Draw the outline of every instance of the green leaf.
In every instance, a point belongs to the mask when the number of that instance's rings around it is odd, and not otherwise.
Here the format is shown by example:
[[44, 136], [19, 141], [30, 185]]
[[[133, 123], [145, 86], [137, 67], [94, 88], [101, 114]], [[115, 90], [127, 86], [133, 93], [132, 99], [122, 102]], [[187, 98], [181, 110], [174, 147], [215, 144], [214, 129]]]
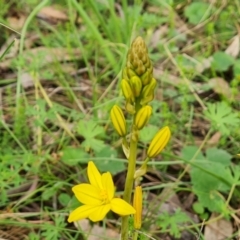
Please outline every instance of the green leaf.
[[92, 120], [87, 120], [89, 121], [84, 120], [80, 120], [77, 126], [77, 132], [86, 139], [88, 139], [93, 138], [101, 134], [104, 134], [104, 128], [98, 125], [98, 123]]
[[202, 2], [193, 2], [185, 8], [184, 13], [185, 17], [187, 17], [190, 23], [195, 24], [195, 25], [202, 21], [206, 20], [210, 15], [209, 7], [210, 5], [206, 3]]
[[[215, 148], [211, 148], [206, 151], [206, 156], [205, 158], [201, 152], [196, 156], [195, 160], [192, 161], [192, 165], [190, 173], [194, 193], [198, 196], [198, 200], [202, 206], [208, 208], [210, 211], [221, 212], [224, 206], [225, 201], [220, 195], [219, 191], [228, 192], [232, 185], [234, 181], [233, 177], [229, 168], [230, 165], [231, 155], [225, 151], [220, 149]], [[198, 148], [192, 146], [183, 148], [182, 153], [183, 158], [188, 161], [193, 158]]]
[[213, 56], [213, 60], [211, 64], [213, 68], [217, 71], [224, 71], [228, 70], [229, 67], [233, 65], [234, 61], [234, 59], [233, 57], [229, 55], [224, 52], [215, 52]]
[[68, 194], [64, 193], [62, 193], [58, 196], [58, 200], [62, 206], [66, 207], [69, 203], [71, 199], [71, 198]]
[[151, 125], [149, 125], [145, 127], [140, 131], [140, 140], [144, 143], [150, 143], [150, 142], [153, 138], [156, 133], [158, 132], [159, 128], [155, 126]]
[[[117, 155], [118, 155], [116, 150], [110, 147], [105, 147], [99, 152], [98, 153], [97, 157], [101, 159], [99, 161], [95, 161], [95, 163], [98, 169], [102, 172], [106, 172], [108, 171], [112, 173], [113, 174], [115, 174], [121, 171], [125, 170], [125, 165], [123, 161], [115, 161], [117, 160]], [[115, 158], [116, 160], [114, 160]]]
[[240, 120], [237, 113], [234, 113], [231, 107], [230, 107], [224, 102], [220, 102], [212, 104], [211, 103], [207, 105], [208, 109], [204, 111], [204, 114], [207, 119], [210, 120], [211, 124], [214, 129], [215, 130], [219, 131], [224, 135], [229, 135], [230, 133], [231, 128], [229, 127], [238, 127], [240, 122]]
[[224, 150], [215, 148], [211, 148], [206, 150], [206, 155], [207, 159], [210, 159], [212, 163], [213, 162], [216, 162], [216, 164], [220, 164], [227, 167], [228, 166], [230, 166], [232, 155], [231, 155], [227, 152]]
[[63, 183], [58, 182], [56, 183], [51, 187], [47, 188], [45, 188], [45, 189], [41, 195], [42, 199], [44, 200], [48, 200], [56, 194], [58, 190], [62, 187]]
[[172, 235], [176, 238], [179, 238], [181, 234], [180, 235], [180, 231], [179, 226], [183, 224], [191, 221], [189, 217], [183, 212], [181, 212], [181, 209], [177, 209], [175, 213], [173, 214], [167, 213], [169, 212], [164, 212], [161, 214], [160, 214], [158, 219], [157, 220], [157, 225], [158, 223], [160, 227], [161, 226], [163, 232], [165, 231], [169, 231], [171, 235]]
[[103, 136], [105, 133], [104, 128], [98, 125], [98, 123], [92, 120], [86, 121], [81, 120], [78, 124], [77, 128], [77, 132], [82, 136], [85, 138], [85, 139], [82, 144], [83, 147], [85, 147], [85, 150], [88, 151], [91, 149], [92, 149], [97, 152], [101, 151], [104, 147], [106, 147], [105, 143], [101, 140], [95, 138], [100, 135]]
[[204, 213], [204, 209], [203, 205], [199, 202], [195, 202], [193, 205], [193, 210], [198, 214], [203, 214]]
[[234, 63], [233, 68], [234, 76], [236, 77], [240, 77], [240, 59], [237, 59]]
[[88, 152], [90, 150], [88, 149], [92, 149], [96, 152], [99, 152], [100, 151], [107, 146], [106, 145], [104, 142], [104, 141], [93, 138], [87, 138], [84, 142], [83, 140], [82, 147], [85, 147]]
[[78, 148], [68, 147], [62, 150], [63, 154], [62, 158], [61, 158], [64, 163], [70, 166], [74, 166], [78, 164], [79, 163], [87, 163], [89, 160], [89, 156], [82, 148]]

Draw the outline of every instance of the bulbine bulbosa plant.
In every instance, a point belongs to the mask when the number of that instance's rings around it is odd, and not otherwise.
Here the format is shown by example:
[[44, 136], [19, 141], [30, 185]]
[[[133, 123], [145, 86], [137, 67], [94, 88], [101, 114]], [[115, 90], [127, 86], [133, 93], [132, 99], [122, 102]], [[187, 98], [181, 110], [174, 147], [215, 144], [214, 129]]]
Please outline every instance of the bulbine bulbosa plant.
[[[152, 113], [152, 108], [149, 104], [154, 98], [154, 93], [157, 83], [153, 76], [153, 68], [148, 55], [148, 51], [145, 43], [141, 37], [137, 37], [133, 42], [128, 52], [126, 65], [122, 72], [121, 89], [125, 99], [125, 111], [131, 120], [132, 124], [128, 131], [124, 113], [120, 106], [114, 105], [111, 110], [110, 117], [114, 128], [122, 140], [122, 148], [128, 161], [126, 180], [124, 190], [123, 199], [114, 197], [114, 186], [111, 174], [108, 172], [101, 175], [92, 161], [89, 161], [87, 171], [90, 184], [83, 183], [73, 187], [73, 191], [76, 197], [83, 205], [71, 212], [69, 216], [68, 221], [70, 222], [85, 218], [88, 218], [94, 222], [102, 220], [110, 210], [118, 214], [122, 217], [121, 230], [121, 240], [127, 240], [131, 236], [136, 240], [138, 237], [138, 231], [134, 231], [133, 236], [130, 232], [129, 227], [129, 215], [133, 215], [134, 219], [134, 229], [141, 229], [142, 199], [142, 188], [140, 185], [140, 178], [147, 172], [147, 164], [151, 158], [156, 157], [168, 143], [171, 134], [168, 125], [159, 130], [153, 138], [147, 150], [147, 156], [140, 168], [136, 169], [136, 157], [139, 138], [139, 130], [143, 129], [146, 125], [150, 118]], [[134, 189], [134, 195], [132, 200], [132, 193]]]

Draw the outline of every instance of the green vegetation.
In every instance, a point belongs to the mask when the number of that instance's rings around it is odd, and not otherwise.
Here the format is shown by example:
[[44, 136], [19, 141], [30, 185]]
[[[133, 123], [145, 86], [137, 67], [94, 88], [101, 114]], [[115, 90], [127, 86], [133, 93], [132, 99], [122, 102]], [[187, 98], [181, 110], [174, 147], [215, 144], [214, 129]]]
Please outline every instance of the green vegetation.
[[[233, 239], [238, 236], [240, 170], [239, 166], [240, 142], [240, 37], [239, 32], [240, 4], [238, 0], [187, 0], [172, 0], [128, 1], [124, 0], [94, 1], [60, 0], [53, 4], [48, 0], [9, 1], [3, 0], [0, 4], [0, 47], [0, 233], [0, 239], [48, 240], [61, 239], [91, 239], [119, 239], [120, 218], [110, 212], [102, 222], [94, 223], [88, 221], [68, 223], [67, 218], [72, 210], [80, 206], [72, 191], [72, 186], [88, 182], [86, 168], [89, 161], [93, 161], [101, 172], [109, 171], [113, 177], [118, 197], [123, 195], [127, 165], [119, 137], [110, 120], [110, 111], [116, 103], [124, 109], [125, 103], [123, 95], [120, 91], [120, 84], [128, 50], [131, 42], [140, 35], [146, 43], [154, 70], [153, 74], [157, 82], [154, 100], [150, 103], [152, 114], [147, 126], [140, 130], [137, 154], [137, 169], [146, 157], [149, 143], [158, 130], [168, 125], [172, 134], [168, 144], [161, 154], [148, 162], [148, 171], [140, 180], [143, 191], [143, 209], [142, 226], [138, 233], [138, 239]], [[128, 221], [133, 233], [133, 218]], [[227, 230], [220, 234], [215, 228]], [[128, 119], [126, 124], [129, 128], [131, 123]]]

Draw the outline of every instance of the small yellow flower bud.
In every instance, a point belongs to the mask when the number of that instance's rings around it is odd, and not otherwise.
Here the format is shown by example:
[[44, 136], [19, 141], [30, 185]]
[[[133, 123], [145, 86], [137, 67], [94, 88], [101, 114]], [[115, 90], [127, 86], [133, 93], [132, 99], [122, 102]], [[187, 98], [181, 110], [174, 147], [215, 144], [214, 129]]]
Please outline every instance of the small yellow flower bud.
[[166, 126], [159, 130], [155, 136], [154, 137], [149, 147], [147, 152], [147, 156], [150, 158], [152, 158], [158, 155], [166, 145], [168, 142], [170, 138], [171, 134], [170, 130], [168, 126]]
[[135, 208], [136, 212], [134, 215], [134, 227], [135, 229], [139, 229], [141, 228], [142, 212], [142, 188], [141, 186], [137, 186], [135, 189], [135, 191], [133, 201], [133, 207]]
[[141, 105], [144, 105], [148, 103], [153, 100], [154, 96], [154, 91], [156, 87], [157, 83], [155, 79], [153, 78], [152, 78], [149, 84], [146, 85], [143, 89], [142, 94]]
[[134, 101], [134, 97], [133, 92], [129, 83], [126, 79], [123, 79], [121, 82], [121, 87], [123, 94], [126, 99], [127, 100], [132, 102]]
[[120, 107], [116, 105], [114, 105], [111, 110], [110, 114], [111, 120], [115, 129], [120, 136], [123, 137], [126, 135], [126, 121], [122, 111]]
[[142, 83], [140, 78], [136, 76], [132, 76], [130, 80], [129, 79], [130, 83], [134, 96], [137, 97], [140, 95], [142, 88]]
[[147, 123], [148, 122], [150, 117], [152, 113], [152, 107], [148, 105], [143, 107], [137, 112], [135, 119], [134, 124], [135, 122], [135, 125], [139, 130], [143, 128]]

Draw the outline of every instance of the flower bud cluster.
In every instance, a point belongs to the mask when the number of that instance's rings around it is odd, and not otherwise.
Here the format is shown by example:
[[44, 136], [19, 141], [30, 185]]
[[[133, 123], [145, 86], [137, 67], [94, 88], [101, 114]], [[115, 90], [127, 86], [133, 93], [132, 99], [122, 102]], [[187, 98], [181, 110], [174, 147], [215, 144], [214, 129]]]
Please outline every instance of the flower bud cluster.
[[[145, 43], [141, 37], [137, 37], [133, 42], [128, 52], [127, 58], [127, 62], [122, 74], [123, 78], [121, 82], [121, 88], [124, 96], [126, 100], [126, 111], [134, 115], [133, 120], [133, 126], [136, 131], [141, 130], [148, 122], [151, 116], [152, 112], [152, 107], [147, 104], [154, 99], [154, 93], [157, 83], [153, 76], [153, 68], [150, 60], [148, 55], [148, 51]], [[126, 138], [127, 133], [126, 122], [124, 115], [120, 107], [116, 105], [114, 105], [110, 112], [111, 120], [115, 129], [119, 135], [124, 139], [123, 144], [125, 155], [128, 156], [128, 146], [125, 136]], [[155, 135], [148, 149], [147, 154], [149, 159], [154, 157], [158, 155], [166, 145], [170, 138], [171, 133], [169, 127], [164, 127]], [[137, 138], [138, 138], [137, 132], [131, 136]]]
[[[143, 107], [153, 100], [154, 96], [154, 91], [156, 87], [157, 82], [153, 77], [153, 68], [150, 60], [148, 55], [148, 51], [145, 43], [141, 37], [137, 37], [133, 42], [128, 52], [126, 65], [123, 71], [121, 84], [121, 88], [124, 96], [126, 100], [126, 109], [129, 113], [134, 114], [142, 109], [139, 108]], [[144, 117], [149, 118], [149, 108], [144, 108], [146, 109], [146, 113], [141, 112], [143, 118]]]
[[147, 46], [141, 37], [137, 37], [133, 42], [128, 52], [127, 58], [127, 62], [125, 68], [123, 69], [121, 85], [122, 92], [126, 100], [125, 108], [128, 113], [136, 115], [134, 122], [135, 127], [139, 130], [143, 128], [147, 123], [152, 113], [152, 108], [147, 104], [152, 101], [154, 97], [154, 91], [156, 87], [157, 83], [153, 76], [153, 68], [150, 59], [149, 59]]

